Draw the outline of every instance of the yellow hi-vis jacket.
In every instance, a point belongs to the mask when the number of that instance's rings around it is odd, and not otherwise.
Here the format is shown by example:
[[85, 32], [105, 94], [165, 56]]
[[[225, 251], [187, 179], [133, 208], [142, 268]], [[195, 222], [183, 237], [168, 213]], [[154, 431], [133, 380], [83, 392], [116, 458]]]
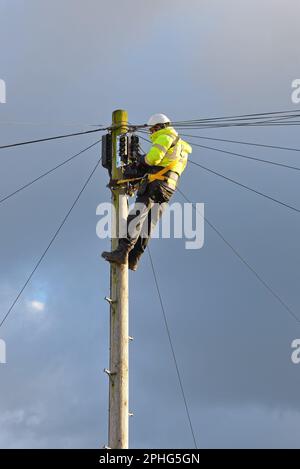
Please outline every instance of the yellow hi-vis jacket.
[[171, 163], [177, 161], [172, 167], [172, 171], [176, 172], [180, 176], [186, 167], [188, 159], [188, 154], [192, 153], [192, 147], [185, 141], [179, 138], [177, 131], [172, 127], [166, 127], [150, 135], [150, 138], [153, 144], [150, 150], [145, 157], [145, 163], [151, 166], [167, 167]]

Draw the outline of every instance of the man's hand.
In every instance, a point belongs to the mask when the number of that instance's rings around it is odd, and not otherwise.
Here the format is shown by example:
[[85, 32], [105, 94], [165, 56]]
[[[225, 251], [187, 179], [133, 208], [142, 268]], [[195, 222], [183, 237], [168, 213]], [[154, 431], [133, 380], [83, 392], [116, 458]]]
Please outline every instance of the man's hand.
[[147, 165], [145, 161], [146, 154], [139, 154], [137, 158], [137, 163], [142, 166], [147, 167]]
[[137, 162], [125, 168], [124, 173], [123, 173], [125, 178], [132, 178], [139, 177], [143, 177], [147, 171], [147, 169], [145, 165], [141, 164], [138, 162]]

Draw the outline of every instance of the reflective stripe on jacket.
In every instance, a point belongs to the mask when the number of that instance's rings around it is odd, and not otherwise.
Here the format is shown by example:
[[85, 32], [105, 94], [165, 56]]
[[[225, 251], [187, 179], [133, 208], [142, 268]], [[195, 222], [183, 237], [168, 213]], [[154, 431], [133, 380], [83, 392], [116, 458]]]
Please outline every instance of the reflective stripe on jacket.
[[192, 153], [192, 147], [185, 141], [179, 138], [177, 131], [172, 127], [167, 127], [149, 135], [152, 142], [152, 146], [145, 158], [146, 165], [165, 167], [174, 161], [178, 161], [171, 170], [181, 175], [187, 164], [188, 154]]

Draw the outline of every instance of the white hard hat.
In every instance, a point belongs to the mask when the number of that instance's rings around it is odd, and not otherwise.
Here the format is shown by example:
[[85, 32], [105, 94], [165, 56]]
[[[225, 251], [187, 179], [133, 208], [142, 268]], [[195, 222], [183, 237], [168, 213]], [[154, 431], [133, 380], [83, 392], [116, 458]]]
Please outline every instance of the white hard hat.
[[147, 123], [147, 125], [151, 127], [156, 125], [158, 124], [162, 124], [169, 123], [170, 121], [170, 120], [166, 115], [159, 113], [152, 115], [149, 119]]

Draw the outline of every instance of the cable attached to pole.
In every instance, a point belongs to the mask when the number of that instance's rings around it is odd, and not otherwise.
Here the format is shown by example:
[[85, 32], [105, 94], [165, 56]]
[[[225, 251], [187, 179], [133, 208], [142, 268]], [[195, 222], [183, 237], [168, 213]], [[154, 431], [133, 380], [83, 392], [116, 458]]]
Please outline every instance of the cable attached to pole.
[[108, 130], [108, 128], [100, 128], [96, 129], [90, 130], [85, 131], [67, 134], [56, 136], [39, 139], [34, 140], [26, 141], [0, 146], [0, 149], [4, 149], [9, 148], [20, 146], [37, 143], [55, 140], [60, 139], [67, 138], [75, 136], [84, 135], [102, 131]]
[[44, 251], [22, 287], [6, 313], [3, 317], [0, 323], [0, 329], [5, 322], [27, 286], [32, 278], [34, 274], [42, 262], [50, 248], [54, 242], [70, 215], [82, 194], [87, 186], [100, 163], [101, 159], [100, 158], [95, 166], [78, 194], [70, 208], [56, 231], [51, 239], [49, 243]]
[[283, 307], [289, 314], [291, 316], [300, 324], [300, 318], [296, 314], [272, 288], [268, 284], [256, 271], [242, 256], [233, 246], [222, 234], [215, 226], [212, 222], [211, 222], [199, 212], [195, 206], [187, 196], [178, 188], [177, 189], [178, 191], [187, 202], [191, 203], [193, 208], [200, 216], [204, 218], [205, 221], [210, 227], [223, 241], [233, 252], [240, 260], [255, 276], [259, 281]]
[[263, 193], [244, 184], [240, 183], [237, 181], [213, 170], [206, 167], [190, 159], [189, 158], [189, 163], [190, 163], [199, 167], [211, 173], [220, 177], [241, 187], [254, 193], [274, 202], [280, 205], [290, 209], [298, 213], [300, 213], [300, 209], [281, 201], [273, 197]]
[[294, 170], [300, 171], [300, 167], [297, 167], [289, 165], [284, 163], [280, 163], [268, 160], [258, 158], [238, 153], [237, 153], [222, 149], [208, 146], [195, 143], [191, 143], [192, 146], [195, 146], [206, 149], [223, 153], [223, 154], [231, 156], [235, 156], [246, 159], [251, 160], [262, 163], [276, 166]]
[[4, 197], [0, 199], [0, 204], [12, 197], [23, 190], [27, 188], [33, 184], [46, 176], [50, 174], [59, 168], [68, 163], [91, 148], [98, 144], [101, 140], [98, 140], [82, 150], [69, 158], [63, 162], [57, 165], [53, 168], [42, 174], [28, 183], [24, 185], [18, 189]]
[[[214, 141], [229, 143], [244, 145], [249, 146], [263, 147], [264, 148], [277, 149], [287, 151], [300, 152], [300, 148], [289, 147], [274, 145], [258, 143], [254, 142], [250, 142], [234, 140], [217, 138], [210, 137], [201, 135], [197, 135], [185, 134], [181, 133], [181, 136], [199, 139]], [[191, 145], [195, 145], [194, 143]], [[210, 148], [212, 147], [207, 147]]]
[[156, 287], [161, 307], [168, 337], [174, 361], [178, 379], [182, 395], [187, 416], [191, 432], [195, 447], [195, 449], [198, 449], [194, 430], [187, 401], [180, 372], [176, 357], [175, 351], [169, 327], [166, 313], [163, 302], [155, 269], [149, 246], [148, 245], [148, 250], [151, 266]]

